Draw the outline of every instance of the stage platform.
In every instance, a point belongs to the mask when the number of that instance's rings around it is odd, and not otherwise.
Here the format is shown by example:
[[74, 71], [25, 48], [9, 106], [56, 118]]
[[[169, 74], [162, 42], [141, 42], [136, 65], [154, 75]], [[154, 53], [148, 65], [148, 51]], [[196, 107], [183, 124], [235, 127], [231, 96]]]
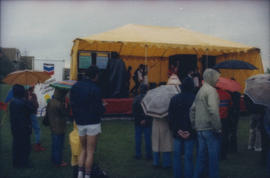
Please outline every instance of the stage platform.
[[127, 115], [131, 115], [132, 113], [132, 108], [133, 98], [108, 98], [103, 100], [106, 104], [106, 109], [105, 116], [110, 116]]

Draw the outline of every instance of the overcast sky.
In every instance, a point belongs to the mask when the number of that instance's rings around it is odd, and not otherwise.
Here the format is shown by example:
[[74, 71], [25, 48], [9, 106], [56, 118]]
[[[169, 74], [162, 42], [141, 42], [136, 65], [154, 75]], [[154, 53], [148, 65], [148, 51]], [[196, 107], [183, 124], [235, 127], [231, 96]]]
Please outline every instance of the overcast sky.
[[270, 68], [270, 0], [255, 1], [249, 0], [224, 1], [226, 0], [204, 1], [147, 1], [66, 1], [35, 1], [33, 0], [29, 1], [23, 0], [19, 1], [1, 0], [1, 32], [0, 47], [14, 47], [20, 49], [21, 53], [34, 56], [39, 59], [49, 59], [70, 60], [70, 51], [73, 44], [72, 41], [76, 38], [107, 31], [128, 24], [135, 24], [165, 26], [178, 26], [211, 35], [228, 40], [242, 43], [250, 46], [254, 46], [261, 49], [264, 68]]

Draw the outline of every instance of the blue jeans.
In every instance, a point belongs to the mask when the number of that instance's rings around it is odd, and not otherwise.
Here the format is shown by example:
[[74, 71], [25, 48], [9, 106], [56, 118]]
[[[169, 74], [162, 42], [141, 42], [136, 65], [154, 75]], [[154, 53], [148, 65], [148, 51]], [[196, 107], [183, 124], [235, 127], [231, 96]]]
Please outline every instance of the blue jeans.
[[[162, 152], [163, 159], [162, 160], [162, 167], [167, 168], [171, 166], [171, 152]], [[154, 166], [158, 166], [159, 165], [160, 153], [161, 152], [153, 152], [153, 164]]]
[[135, 145], [136, 157], [140, 158], [141, 156], [141, 148], [142, 138], [142, 134], [144, 134], [145, 146], [146, 157], [149, 158], [153, 157], [152, 156], [152, 152], [151, 137], [151, 127], [145, 127], [139, 126], [135, 126]]
[[184, 178], [192, 178], [193, 170], [193, 151], [195, 140], [196, 139], [187, 139], [189, 140], [181, 139], [174, 139], [174, 159], [173, 164], [174, 178], [181, 178], [182, 176], [182, 163], [181, 158], [183, 149], [184, 147]]
[[194, 174], [194, 178], [199, 178], [202, 174], [208, 162], [208, 166], [209, 170], [208, 169], [209, 178], [219, 178], [219, 150], [220, 138], [217, 134], [210, 130], [205, 130], [207, 131], [198, 131], [198, 144], [197, 157], [196, 166]]
[[[266, 148], [268, 149], [267, 152], [267, 160], [266, 158], [267, 162], [267, 175], [270, 176], [270, 147]], [[270, 126], [267, 122], [265, 118], [264, 121], [264, 128], [268, 138], [270, 138]]]
[[36, 115], [34, 114], [32, 114], [30, 115], [32, 123], [32, 127], [34, 131], [35, 139], [35, 143], [38, 144], [40, 143], [40, 128], [38, 120]]
[[267, 157], [267, 175], [270, 176], [270, 148], [268, 148]]
[[52, 134], [52, 162], [57, 165], [61, 164], [62, 162], [62, 155], [64, 144], [64, 134]]

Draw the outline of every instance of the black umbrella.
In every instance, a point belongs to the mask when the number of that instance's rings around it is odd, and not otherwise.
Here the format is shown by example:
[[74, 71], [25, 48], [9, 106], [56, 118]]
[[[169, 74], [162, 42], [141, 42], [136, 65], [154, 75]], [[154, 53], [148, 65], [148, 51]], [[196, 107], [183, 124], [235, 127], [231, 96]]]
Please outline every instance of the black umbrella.
[[256, 70], [257, 68], [253, 65], [247, 62], [238, 60], [226, 60], [228, 61], [224, 61], [219, 63], [214, 66], [215, 69], [241, 69]]

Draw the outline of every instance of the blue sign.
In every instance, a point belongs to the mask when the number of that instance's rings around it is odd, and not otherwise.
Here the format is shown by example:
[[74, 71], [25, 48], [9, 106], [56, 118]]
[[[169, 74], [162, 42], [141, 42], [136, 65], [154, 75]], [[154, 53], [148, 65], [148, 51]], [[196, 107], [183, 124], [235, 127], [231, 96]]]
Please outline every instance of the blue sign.
[[79, 56], [79, 69], [86, 69], [90, 67], [92, 63], [92, 59], [91, 56]]
[[97, 55], [97, 57], [96, 64], [99, 69], [106, 69], [107, 68], [108, 60], [108, 55]]

